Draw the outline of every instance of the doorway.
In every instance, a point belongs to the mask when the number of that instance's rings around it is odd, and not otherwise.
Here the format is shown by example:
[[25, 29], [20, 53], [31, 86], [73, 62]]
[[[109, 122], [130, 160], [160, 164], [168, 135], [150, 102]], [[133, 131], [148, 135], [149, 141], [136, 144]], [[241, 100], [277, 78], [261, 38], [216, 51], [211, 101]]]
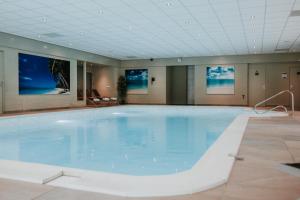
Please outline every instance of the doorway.
[[91, 72], [87, 72], [86, 75], [86, 93], [87, 97], [91, 97], [92, 96], [93, 82], [93, 74]]
[[294, 94], [295, 106], [295, 110], [300, 110], [300, 67], [292, 67], [290, 70], [290, 89]]
[[0, 113], [3, 113], [4, 109], [3, 102], [4, 102], [3, 97], [4, 99], [4, 67], [3, 56], [3, 52], [0, 51]]
[[167, 104], [172, 105], [186, 105], [188, 102], [188, 92], [187, 94], [188, 88], [188, 80], [187, 78], [188, 70], [187, 66], [167, 66]]
[[266, 68], [265, 64], [250, 64], [249, 69], [249, 106], [253, 106], [258, 103], [262, 101], [266, 98]]

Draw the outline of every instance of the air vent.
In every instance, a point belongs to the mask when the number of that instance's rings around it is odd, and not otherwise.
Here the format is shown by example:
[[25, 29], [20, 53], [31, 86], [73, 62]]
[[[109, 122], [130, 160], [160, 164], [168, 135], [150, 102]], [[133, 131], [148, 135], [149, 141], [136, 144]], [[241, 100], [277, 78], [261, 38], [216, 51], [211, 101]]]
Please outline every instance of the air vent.
[[300, 10], [293, 10], [292, 12], [291, 10], [290, 17], [295, 17], [300, 16]]
[[275, 49], [275, 52], [289, 52], [289, 49]]
[[51, 38], [63, 37], [64, 36], [58, 33], [46, 33], [41, 35]]
[[132, 59], [137, 59], [139, 57], [133, 56], [128, 56], [125, 58]]

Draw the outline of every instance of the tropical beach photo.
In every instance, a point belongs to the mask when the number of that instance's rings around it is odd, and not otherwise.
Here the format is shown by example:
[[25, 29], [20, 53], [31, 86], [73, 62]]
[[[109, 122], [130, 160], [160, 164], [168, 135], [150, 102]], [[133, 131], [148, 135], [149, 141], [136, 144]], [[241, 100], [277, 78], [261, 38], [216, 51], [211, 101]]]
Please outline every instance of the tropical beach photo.
[[61, 60], [45, 57], [19, 53], [19, 95], [31, 95], [54, 94], [70, 94], [70, 61]]
[[207, 94], [234, 94], [235, 84], [235, 67], [233, 66], [208, 66], [207, 69]]
[[148, 92], [148, 70], [146, 69], [132, 69], [128, 70], [125, 70], [125, 74], [127, 83], [127, 88], [128, 94], [147, 94]]

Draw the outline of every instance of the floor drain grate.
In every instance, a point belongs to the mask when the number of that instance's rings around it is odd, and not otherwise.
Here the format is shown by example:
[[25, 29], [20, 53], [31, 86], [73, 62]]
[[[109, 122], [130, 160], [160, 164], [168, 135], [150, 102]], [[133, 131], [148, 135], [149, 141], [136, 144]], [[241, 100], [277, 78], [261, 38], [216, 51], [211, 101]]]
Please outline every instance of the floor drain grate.
[[80, 178], [80, 176], [71, 175], [63, 173], [65, 172], [63, 171], [59, 171], [58, 173], [52, 176], [45, 178], [42, 182], [42, 184], [48, 184], [52, 182], [58, 180], [56, 179], [64, 178], [68, 178], [66, 177], [71, 178]]
[[63, 171], [59, 171], [58, 173], [52, 176], [45, 178], [42, 182], [42, 184], [47, 184], [52, 181], [60, 177], [64, 176], [64, 175]]

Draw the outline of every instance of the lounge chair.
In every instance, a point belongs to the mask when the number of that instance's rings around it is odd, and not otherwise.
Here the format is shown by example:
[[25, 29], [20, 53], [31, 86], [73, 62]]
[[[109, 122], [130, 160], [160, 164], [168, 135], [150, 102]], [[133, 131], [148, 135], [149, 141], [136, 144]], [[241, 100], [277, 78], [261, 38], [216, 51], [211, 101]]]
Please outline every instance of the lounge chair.
[[116, 104], [117, 102], [117, 98], [115, 97], [102, 97], [96, 89], [93, 89], [93, 92], [95, 97], [104, 101], [109, 102], [113, 104]]
[[97, 106], [107, 106], [116, 105], [117, 103], [117, 99], [113, 100], [113, 98], [103, 97], [101, 97], [97, 90], [93, 89], [92, 91], [88, 90], [86, 91], [87, 97], [87, 101], [88, 105]]

